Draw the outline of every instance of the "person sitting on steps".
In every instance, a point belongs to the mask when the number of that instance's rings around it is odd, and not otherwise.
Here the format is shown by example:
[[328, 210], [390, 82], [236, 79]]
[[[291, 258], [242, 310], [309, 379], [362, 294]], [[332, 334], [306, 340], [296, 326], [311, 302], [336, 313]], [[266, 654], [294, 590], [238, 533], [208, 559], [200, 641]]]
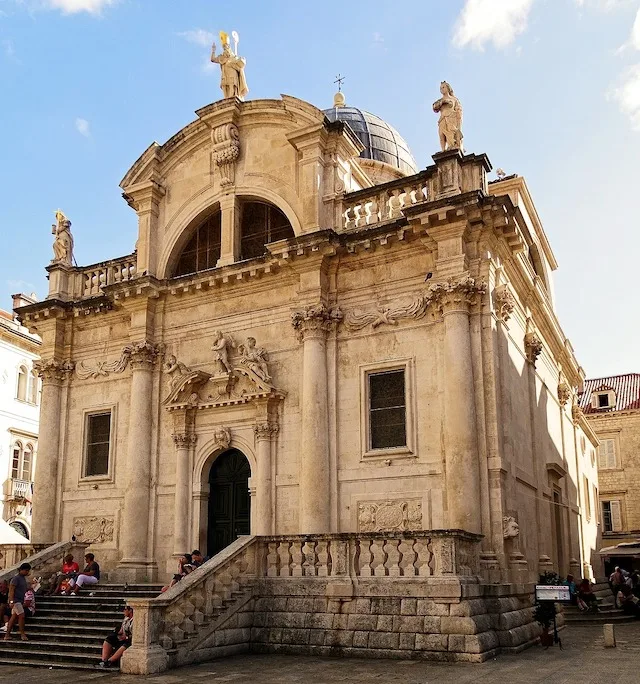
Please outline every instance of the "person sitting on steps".
[[96, 584], [100, 578], [100, 569], [99, 565], [95, 560], [94, 554], [90, 553], [85, 555], [86, 566], [76, 579], [69, 579], [69, 585], [71, 588], [71, 594], [76, 595], [83, 586]]
[[96, 666], [102, 668], [108, 668], [118, 664], [124, 652], [132, 643], [133, 609], [129, 606], [125, 606], [124, 611], [124, 618], [120, 627], [107, 637], [103, 643], [101, 660]]
[[63, 559], [61, 571], [58, 571], [52, 578], [50, 586], [51, 588], [49, 594], [52, 595], [60, 593], [63, 589], [63, 586], [68, 585], [70, 579], [76, 579], [80, 571], [78, 563], [74, 559], [73, 554], [67, 554]]

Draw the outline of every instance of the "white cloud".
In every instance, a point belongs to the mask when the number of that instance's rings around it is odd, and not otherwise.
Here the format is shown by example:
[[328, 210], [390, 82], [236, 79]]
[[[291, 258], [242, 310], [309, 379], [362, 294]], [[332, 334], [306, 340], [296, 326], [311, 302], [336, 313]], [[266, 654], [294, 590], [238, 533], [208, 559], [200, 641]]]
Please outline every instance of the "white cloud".
[[628, 116], [634, 129], [640, 131], [640, 63], [629, 67], [622, 73], [618, 84], [610, 93], [610, 97], [617, 102], [621, 111]]
[[575, 3], [580, 7], [593, 7], [600, 10], [609, 11], [628, 4], [635, 0], [575, 0]]
[[21, 63], [17, 56], [14, 43], [11, 39], [4, 39], [2, 42], [3, 51], [7, 59], [11, 61], [17, 63]]
[[467, 0], [457, 20], [452, 41], [455, 47], [462, 48], [469, 46], [475, 49], [483, 50], [486, 43], [492, 43], [496, 49], [504, 49], [514, 41], [517, 35], [521, 34], [526, 29], [529, 13], [534, 0]]
[[78, 132], [83, 136], [87, 138], [91, 137], [90, 127], [90, 123], [85, 119], [79, 117], [75, 119], [75, 127]]
[[92, 14], [100, 14], [103, 9], [114, 4], [119, 0], [46, 0], [46, 5], [52, 9], [58, 9], [67, 14], [73, 14], [81, 12], [86, 12]]
[[200, 28], [177, 33], [177, 35], [192, 43], [203, 46], [210, 47], [214, 41], [215, 37], [213, 33]]

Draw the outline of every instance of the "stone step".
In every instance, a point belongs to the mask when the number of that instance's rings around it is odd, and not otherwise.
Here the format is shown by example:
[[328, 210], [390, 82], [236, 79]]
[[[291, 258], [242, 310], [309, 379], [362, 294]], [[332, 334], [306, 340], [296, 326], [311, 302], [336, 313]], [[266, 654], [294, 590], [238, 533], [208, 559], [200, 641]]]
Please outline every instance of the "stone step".
[[27, 664], [37, 664], [43, 662], [41, 661], [64, 663], [66, 667], [74, 667], [77, 665], [86, 665], [93, 666], [100, 660], [100, 652], [98, 648], [94, 653], [86, 653], [78, 650], [67, 652], [60, 654], [48, 647], [44, 649], [34, 650], [27, 650], [16, 645], [19, 644], [27, 644], [30, 642], [21, 642], [18, 638], [8, 642], [0, 641], [0, 663], [4, 663], [7, 660], [20, 660]]
[[11, 640], [8, 642], [3, 641], [0, 648], [10, 650], [15, 654], [35, 651], [58, 655], [75, 654], [100, 658], [102, 642], [94, 640], [92, 643], [80, 642], [82, 643], [64, 642], [54, 639], [44, 639], [35, 637], [30, 637], [28, 641], [22, 641], [19, 637], [19, 635], [14, 633]]
[[595, 624], [618, 623], [634, 622], [634, 617], [623, 613], [622, 611], [618, 611], [612, 614], [610, 613], [593, 613], [571, 614], [565, 615], [565, 624], [578, 624]]
[[[0, 652], [0, 664], [4, 665], [21, 666], [46, 669], [65, 669], [92, 670], [96, 669], [95, 664], [77, 663], [73, 662], [69, 663], [63, 660], [62, 661], [46, 660], [33, 661], [26, 659], [7, 657], [6, 659]], [[113, 668], [114, 673], [120, 670], [116, 668]]]
[[96, 609], [70, 606], [62, 608], [50, 607], [41, 607], [37, 604], [36, 609], [36, 617], [43, 617], [56, 616], [70, 618], [90, 618], [98, 615], [102, 618], [107, 619], [107, 618], [122, 621], [123, 617], [122, 611], [107, 609], [98, 610]]
[[[48, 641], [54, 643], [79, 644], [94, 646], [103, 642], [110, 632], [102, 630], [96, 630], [92, 633], [81, 632], [77, 631], [73, 632], [63, 632], [56, 631], [53, 635], [48, 627], [36, 628], [32, 625], [26, 625], [26, 631], [30, 641]], [[16, 629], [12, 634], [16, 639], [18, 638]]]
[[111, 629], [107, 628], [73, 624], [68, 624], [52, 626], [49, 622], [45, 621], [39, 623], [31, 620], [26, 624], [26, 629], [28, 636], [32, 635], [44, 635], [48, 637], [53, 637], [61, 639], [73, 638], [84, 639], [104, 639], [115, 626]]
[[121, 619], [115, 619], [110, 617], [104, 618], [98, 615], [91, 618], [86, 618], [70, 620], [69, 618], [57, 616], [40, 616], [37, 614], [31, 619], [28, 624], [37, 624], [46, 625], [50, 627], [53, 633], [60, 627], [67, 625], [70, 626], [81, 626], [101, 628], [110, 631], [121, 624]]

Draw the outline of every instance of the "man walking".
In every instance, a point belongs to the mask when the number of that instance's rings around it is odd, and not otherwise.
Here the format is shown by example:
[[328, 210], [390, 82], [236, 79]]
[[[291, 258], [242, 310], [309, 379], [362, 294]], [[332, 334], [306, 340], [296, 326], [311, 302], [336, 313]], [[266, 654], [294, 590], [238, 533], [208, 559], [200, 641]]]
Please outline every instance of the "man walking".
[[28, 562], [20, 565], [18, 574], [11, 579], [9, 586], [9, 607], [11, 611], [11, 615], [7, 627], [6, 634], [3, 640], [9, 640], [11, 637], [11, 633], [16, 620], [18, 621], [20, 635], [23, 641], [28, 640], [24, 629], [25, 623], [25, 610], [23, 606], [25, 595], [29, 588], [26, 578], [29, 574], [31, 570], [31, 566]]

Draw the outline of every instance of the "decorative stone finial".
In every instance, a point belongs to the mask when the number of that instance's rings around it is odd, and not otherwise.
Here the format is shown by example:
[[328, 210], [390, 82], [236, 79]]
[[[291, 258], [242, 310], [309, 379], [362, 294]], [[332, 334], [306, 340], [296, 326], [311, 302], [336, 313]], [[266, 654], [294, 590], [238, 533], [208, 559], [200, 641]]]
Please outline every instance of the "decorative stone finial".
[[73, 237], [71, 233], [71, 222], [59, 208], [55, 213], [56, 223], [52, 225], [52, 234], [55, 236], [53, 246], [54, 255], [53, 264], [63, 264], [71, 266], [73, 263]]
[[464, 152], [462, 142], [463, 137], [462, 128], [463, 110], [460, 101], [454, 96], [454, 92], [451, 86], [444, 80], [440, 86], [441, 98], [434, 102], [433, 107], [434, 112], [441, 114], [438, 123], [438, 130], [442, 152], [453, 148]]
[[338, 84], [338, 90], [334, 96], [334, 100], [333, 107], [344, 107], [346, 102], [345, 97], [341, 90], [345, 77], [340, 74], [338, 74], [334, 83]]
[[211, 62], [219, 64], [221, 71], [221, 77], [220, 86], [223, 93], [224, 99], [236, 97], [242, 101], [249, 91], [245, 77], [244, 71], [246, 64], [246, 59], [237, 56], [237, 49], [239, 38], [237, 31], [232, 31], [232, 36], [234, 40], [234, 51], [231, 50], [228, 33], [220, 30], [219, 34], [222, 45], [222, 51], [220, 55], [216, 55], [216, 44], [213, 42], [211, 54]]

